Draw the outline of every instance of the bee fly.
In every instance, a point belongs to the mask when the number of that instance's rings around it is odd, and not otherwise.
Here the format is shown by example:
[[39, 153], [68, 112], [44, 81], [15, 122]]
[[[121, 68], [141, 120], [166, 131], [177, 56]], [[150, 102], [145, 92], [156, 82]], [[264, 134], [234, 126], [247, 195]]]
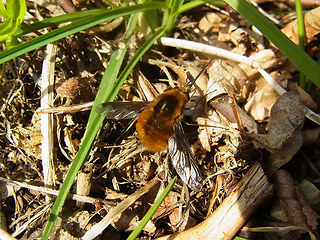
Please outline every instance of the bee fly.
[[104, 116], [108, 119], [128, 119], [137, 118], [136, 128], [139, 139], [146, 148], [151, 151], [161, 151], [167, 149], [173, 165], [180, 178], [193, 190], [200, 190], [202, 183], [201, 174], [183, 130], [181, 122], [184, 115], [185, 106], [189, 100], [189, 95], [191, 87], [211, 62], [211, 60], [202, 70], [193, 81], [183, 88], [172, 88], [159, 95], [152, 102], [108, 102], [97, 106], [95, 110], [100, 114]]

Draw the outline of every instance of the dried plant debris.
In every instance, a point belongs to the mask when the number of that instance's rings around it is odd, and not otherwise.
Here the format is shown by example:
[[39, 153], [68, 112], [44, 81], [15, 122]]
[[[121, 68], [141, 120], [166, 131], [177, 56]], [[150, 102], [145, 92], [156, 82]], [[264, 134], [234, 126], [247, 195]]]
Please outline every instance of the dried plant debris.
[[272, 107], [269, 122], [267, 134], [249, 134], [256, 148], [264, 148], [271, 152], [268, 160], [267, 167], [268, 174], [272, 175], [275, 171], [292, 159], [292, 158], [300, 149], [302, 145], [302, 128], [305, 116], [306, 108], [300, 101], [297, 92], [293, 91], [282, 95]]
[[[250, 55], [254, 52], [264, 49], [263, 38], [260, 33], [254, 31], [248, 28], [248, 22], [241, 18], [239, 22], [233, 19], [228, 15], [223, 12], [208, 12], [199, 22], [199, 27], [207, 36], [211, 36], [211, 34], [216, 34], [217, 43], [223, 44], [221, 43], [231, 41], [236, 47], [232, 50], [240, 54], [246, 55]], [[222, 47], [228, 47], [226, 44]]]
[[172, 235], [162, 237], [157, 239], [159, 240], [172, 239], [173, 235], [175, 239], [225, 239], [231, 239], [250, 215], [265, 199], [271, 195], [273, 187], [268, 181], [260, 165], [258, 163], [254, 165], [237, 185], [231, 193], [209, 217], [201, 223], [192, 228], [191, 228], [186, 231]]
[[[230, 105], [231, 98], [236, 100], [239, 105], [244, 101], [247, 101], [248, 95], [252, 90], [250, 86], [250, 82], [247, 81], [247, 76], [244, 72], [240, 71], [235, 71], [233, 67], [225, 63], [220, 61], [216, 61], [208, 71], [210, 78], [208, 84], [206, 98], [212, 107], [226, 118], [229, 122], [233, 123], [237, 123], [237, 120], [235, 116], [238, 114], [244, 126], [248, 132], [259, 133], [259, 128], [255, 121], [244, 111], [241, 108], [237, 107], [237, 114], [233, 111], [231, 104]], [[211, 120], [217, 120], [216, 118]]]

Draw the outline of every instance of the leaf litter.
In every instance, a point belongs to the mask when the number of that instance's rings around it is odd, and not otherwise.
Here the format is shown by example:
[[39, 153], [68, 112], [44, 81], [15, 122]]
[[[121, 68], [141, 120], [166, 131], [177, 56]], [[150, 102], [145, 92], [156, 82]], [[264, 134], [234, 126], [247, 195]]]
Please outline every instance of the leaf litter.
[[[319, 194], [319, 172], [312, 170], [318, 168], [317, 149], [318, 135], [308, 138], [307, 146], [304, 140], [315, 127], [308, 121], [304, 123], [305, 108], [299, 100], [302, 91], [291, 83], [296, 77], [296, 68], [277, 50], [266, 45], [263, 36], [238, 15], [228, 9], [221, 11], [205, 8], [198, 12], [191, 12], [181, 18], [173, 36], [202, 42], [229, 50], [254, 59], [283, 87], [290, 91], [281, 97], [253, 68], [227, 60], [216, 60], [211, 68], [196, 82], [195, 89], [185, 113], [184, 128], [192, 150], [200, 166], [204, 181], [200, 192], [190, 191], [180, 179], [142, 233], [144, 238], [154, 238], [180, 231], [182, 238], [205, 239], [210, 235], [196, 234], [208, 230], [215, 233], [214, 239], [230, 239], [246, 222], [238, 219], [249, 220], [252, 214], [262, 216], [276, 216], [268, 206], [277, 204], [271, 197], [274, 183], [280, 205], [284, 210], [288, 224], [305, 229], [287, 233], [297, 238], [305, 231], [316, 231], [319, 206], [308, 193], [308, 187]], [[91, 154], [77, 180], [83, 179], [76, 193], [98, 199], [96, 204], [81, 202], [76, 209], [75, 202], [67, 202], [68, 207], [64, 210], [59, 227], [68, 234], [60, 233], [59, 239], [81, 238], [90, 228], [98, 228], [100, 220], [104, 217], [101, 209], [114, 214], [103, 228], [102, 238], [111, 236], [122, 240], [128, 231], [132, 231], [175, 173], [172, 169], [166, 152], [150, 153], [141, 146], [133, 127], [129, 128], [130, 122], [113, 120], [102, 129]], [[8, 63], [2, 66], [8, 71], [1, 79], [1, 119], [1, 133], [2, 151], [1, 174], [7, 178], [36, 185], [43, 183], [41, 160], [41, 136], [38, 109], [40, 94], [37, 82], [41, 73], [39, 65], [43, 59], [43, 48], [18, 59], [24, 64]], [[118, 24], [106, 24], [108, 31], [95, 28], [90, 32], [82, 32], [59, 41], [56, 59], [56, 91], [55, 107], [63, 107], [92, 101], [110, 53], [99, 49], [111, 49], [117, 45], [117, 35], [123, 31], [122, 19]], [[146, 60], [134, 71], [121, 91], [122, 99], [129, 100], [128, 96], [143, 97], [147, 91], [161, 93], [169, 84], [161, 79], [169, 79], [170, 85], [177, 85], [187, 71], [195, 77], [205, 64], [206, 58], [186, 50], [176, 50], [176, 53], [149, 53], [148, 58], [155, 61], [150, 66]], [[23, 188], [1, 194], [2, 209], [8, 224], [7, 232], [22, 239], [33, 239], [40, 236], [49, 215], [41, 212], [47, 205], [44, 194]], [[84, 112], [54, 114], [55, 143], [54, 168], [58, 187], [63, 180], [84, 133], [88, 114]], [[308, 32], [309, 46], [315, 56], [320, 53], [315, 46], [317, 27], [311, 27]], [[43, 4], [28, 9], [31, 14], [39, 10], [43, 17], [48, 17], [48, 11], [61, 11], [60, 7], [47, 9]], [[308, 105], [316, 109], [318, 89], [313, 90], [311, 96], [304, 92], [306, 98], [315, 100]], [[310, 25], [316, 23], [318, 8], [309, 13]], [[146, 189], [139, 198], [129, 200], [133, 193], [142, 188]], [[241, 194], [257, 200], [255, 204], [237, 198]], [[215, 218], [230, 220], [219, 227]], [[145, 75], [142, 85], [137, 85], [138, 76]], [[40, 217], [35, 219], [22, 218], [31, 213]], [[255, 222], [254, 226], [268, 226], [268, 218], [264, 218], [265, 225]], [[282, 226], [282, 221], [275, 219], [272, 226]], [[239, 213], [234, 212], [233, 205], [238, 207]], [[238, 106], [232, 107], [233, 98]], [[154, 188], [157, 177], [161, 180]], [[134, 52], [136, 42], [130, 46]], [[138, 33], [134, 38], [140, 42]], [[110, 199], [106, 203], [100, 199]], [[299, 188], [303, 182], [305, 187]], [[227, 214], [228, 208], [232, 215]]]

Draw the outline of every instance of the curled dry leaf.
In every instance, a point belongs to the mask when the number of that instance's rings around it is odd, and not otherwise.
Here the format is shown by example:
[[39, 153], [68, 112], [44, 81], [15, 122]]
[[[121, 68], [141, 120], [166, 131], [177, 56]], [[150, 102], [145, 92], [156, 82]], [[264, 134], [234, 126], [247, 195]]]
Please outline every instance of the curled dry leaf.
[[268, 134], [249, 134], [256, 148], [265, 148], [271, 152], [267, 165], [268, 174], [272, 175], [279, 168], [290, 160], [302, 146], [302, 135], [301, 130], [304, 120], [306, 109], [304, 105], [300, 103], [298, 92], [292, 91], [282, 95], [272, 107], [270, 117]]
[[[221, 63], [221, 61], [216, 61], [210, 68], [208, 71], [210, 78], [208, 83], [207, 94], [207, 100], [213, 108], [221, 114], [230, 122], [235, 123], [237, 122], [235, 118], [233, 109], [231, 107], [229, 100], [229, 95], [233, 96], [239, 101], [246, 99], [248, 92], [244, 86], [248, 86], [250, 83], [246, 82], [244, 76], [240, 77], [239, 75], [233, 75], [234, 72], [231, 69], [231, 67]], [[251, 117], [244, 111], [238, 107], [238, 112], [241, 119], [243, 123], [245, 128], [250, 132], [254, 132], [255, 133], [259, 132], [259, 127]], [[242, 79], [240, 84], [239, 79]]]
[[270, 110], [272, 106], [275, 102], [279, 96], [276, 92], [270, 85], [265, 83], [265, 81], [259, 81], [257, 84], [257, 89], [258, 89], [248, 101], [245, 106], [246, 111], [250, 113], [254, 118], [254, 119], [258, 121], [262, 121], [267, 118], [270, 114]]
[[219, 13], [208, 12], [199, 22], [199, 26], [198, 24], [199, 29], [206, 33], [210, 31], [213, 32], [219, 32], [219, 30], [221, 26], [222, 23], [226, 24], [225, 20], [227, 20], [227, 16], [223, 14]]
[[283, 94], [273, 106], [271, 110], [270, 118], [268, 126], [269, 130], [268, 129], [268, 134], [276, 135], [281, 134], [286, 134], [286, 133], [290, 134], [292, 133], [303, 124], [305, 116], [306, 110], [305, 106], [300, 102], [298, 93], [294, 91]]
[[[307, 12], [304, 16], [304, 22], [305, 26], [306, 36], [307, 43], [315, 39], [317, 34], [319, 34], [320, 30], [320, 7], [319, 7]], [[297, 44], [299, 43], [297, 25], [297, 20], [293, 20], [295, 21], [290, 22], [287, 26], [282, 29], [282, 32], [288, 36], [291, 40]]]
[[74, 132], [75, 132], [75, 129], [70, 129], [69, 127], [65, 127], [64, 129], [63, 127], [64, 140], [66, 147], [73, 158], [76, 155], [78, 148], [80, 144], [80, 141], [76, 138], [74, 138], [72, 137]]
[[317, 223], [317, 215], [311, 208], [304, 199], [303, 195], [299, 189], [295, 185], [294, 181], [289, 173], [284, 170], [280, 170], [275, 173], [273, 178], [275, 183], [276, 190], [282, 207], [283, 207], [285, 212], [288, 219], [292, 225], [304, 228], [306, 231], [311, 230], [315, 230]]
[[238, 102], [242, 102], [243, 100], [247, 98], [248, 92], [248, 88], [250, 88], [250, 84], [247, 80], [247, 76], [245, 72], [241, 71], [241, 69], [230, 65], [220, 60], [214, 62], [208, 71], [210, 77], [209, 79], [207, 91], [207, 100], [208, 102], [220, 96], [229, 94], [236, 98]]
[[317, 107], [317, 104], [307, 92], [299, 86], [297, 82], [289, 82], [288, 87], [289, 89], [293, 89], [297, 91], [299, 94], [299, 98], [302, 103], [307, 107], [315, 111], [316, 111]]
[[312, 208], [305, 197], [299, 185], [297, 184], [296, 183], [295, 188], [298, 198], [298, 200], [301, 202], [302, 206], [303, 213], [305, 214], [307, 221], [307, 223], [311, 230], [313, 231], [317, 229], [319, 216]]

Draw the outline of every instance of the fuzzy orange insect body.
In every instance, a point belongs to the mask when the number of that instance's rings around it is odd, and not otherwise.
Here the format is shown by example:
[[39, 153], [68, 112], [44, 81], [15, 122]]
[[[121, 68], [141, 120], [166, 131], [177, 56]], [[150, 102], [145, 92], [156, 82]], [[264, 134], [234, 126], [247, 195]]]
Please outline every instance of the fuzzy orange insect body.
[[170, 137], [174, 134], [174, 127], [183, 117], [184, 109], [186, 104], [189, 100], [189, 95], [185, 92], [178, 88], [174, 88], [166, 91], [155, 98], [149, 105], [146, 109], [141, 112], [137, 121], [136, 127], [139, 138], [143, 144], [148, 150], [153, 151], [161, 151], [166, 149], [168, 145], [168, 141]]

